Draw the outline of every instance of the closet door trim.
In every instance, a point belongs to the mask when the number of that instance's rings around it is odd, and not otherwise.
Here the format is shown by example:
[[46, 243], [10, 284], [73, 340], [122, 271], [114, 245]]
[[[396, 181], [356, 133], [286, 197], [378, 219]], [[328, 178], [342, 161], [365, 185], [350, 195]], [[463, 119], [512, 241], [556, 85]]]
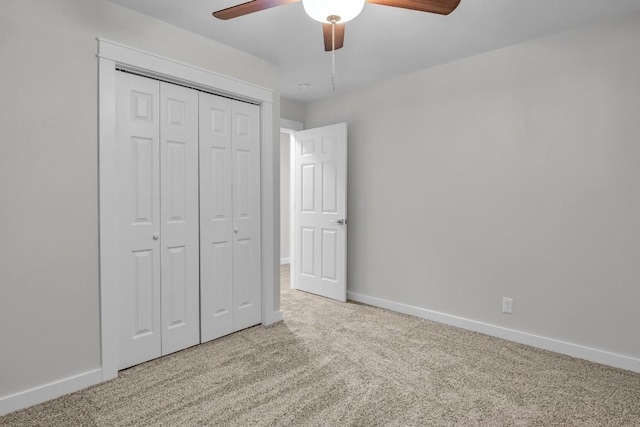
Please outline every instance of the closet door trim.
[[117, 279], [117, 206], [118, 194], [117, 190], [116, 133], [115, 84], [117, 68], [145, 76], [225, 96], [259, 105], [261, 126], [261, 250], [262, 324], [268, 325], [283, 319], [279, 304], [278, 259], [275, 218], [274, 181], [274, 94], [272, 90], [124, 45], [98, 37], [99, 127], [99, 223], [100, 274], [101, 364], [103, 381], [117, 377], [118, 354]]

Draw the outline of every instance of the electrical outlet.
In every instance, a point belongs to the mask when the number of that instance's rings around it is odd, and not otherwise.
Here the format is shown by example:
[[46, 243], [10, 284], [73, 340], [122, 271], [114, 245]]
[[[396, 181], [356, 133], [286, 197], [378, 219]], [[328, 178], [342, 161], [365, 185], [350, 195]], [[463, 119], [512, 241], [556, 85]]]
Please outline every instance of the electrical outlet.
[[503, 297], [502, 304], [502, 312], [508, 314], [512, 314], [513, 312], [513, 306], [514, 302], [513, 298]]

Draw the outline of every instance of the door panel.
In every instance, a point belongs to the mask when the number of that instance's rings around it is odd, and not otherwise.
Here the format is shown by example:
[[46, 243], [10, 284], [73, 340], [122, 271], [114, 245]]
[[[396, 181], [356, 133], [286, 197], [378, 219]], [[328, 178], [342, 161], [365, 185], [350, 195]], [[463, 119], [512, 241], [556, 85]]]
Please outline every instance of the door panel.
[[162, 82], [160, 86], [160, 135], [161, 165], [160, 171], [161, 203], [161, 238], [162, 256], [161, 281], [162, 355], [168, 354], [199, 343], [200, 339], [199, 294], [199, 242], [198, 165], [198, 91]]
[[150, 250], [132, 251], [133, 259], [133, 280], [131, 284], [132, 288], [133, 302], [132, 306], [133, 310], [132, 316], [134, 320], [135, 325], [133, 329], [133, 338], [138, 339], [147, 335], [154, 333], [155, 328], [154, 309], [154, 268], [156, 263], [154, 261], [154, 251]]
[[[190, 257], [187, 255], [187, 251], [185, 246], [167, 248], [167, 255], [163, 261], [163, 273], [161, 280], [163, 291], [162, 297], [163, 301], [162, 314], [165, 330], [174, 330], [177, 328], [185, 328], [187, 325], [187, 319], [190, 315], [192, 310], [187, 308], [191, 294], [191, 290], [188, 286], [187, 276], [188, 272], [186, 266]], [[165, 346], [167, 345], [165, 337], [163, 334], [163, 354], [166, 354]]]
[[260, 217], [260, 118], [258, 106], [238, 101], [232, 101], [232, 138], [234, 173], [233, 193], [234, 269], [234, 331], [261, 323], [261, 296]]
[[233, 247], [232, 182], [231, 109], [232, 100], [199, 92], [200, 118], [200, 219], [201, 239], [200, 243], [201, 257], [201, 342], [205, 342], [233, 332]]
[[151, 138], [144, 138], [131, 136], [131, 163], [132, 173], [131, 180], [134, 202], [131, 206], [133, 211], [132, 220], [132, 224], [145, 225], [150, 225], [152, 222], [152, 214], [154, 210], [154, 188], [153, 184], [154, 176], [154, 146], [158, 143]]
[[315, 193], [316, 188], [315, 179], [316, 174], [315, 169], [316, 164], [301, 164], [302, 171], [301, 174], [301, 206], [302, 212], [309, 213], [315, 213], [315, 202], [316, 198]]
[[261, 319], [260, 198], [260, 124], [259, 107], [253, 105], [208, 94], [200, 93], [201, 242], [201, 316], [202, 342], [210, 340], [259, 323]]
[[337, 263], [336, 256], [338, 251], [337, 244], [338, 241], [337, 236], [337, 230], [333, 229], [322, 229], [322, 240], [321, 244], [322, 250], [321, 256], [322, 264], [321, 268], [322, 274], [322, 279], [335, 282], [337, 279], [337, 269], [336, 271]]
[[315, 258], [316, 260], [315, 251], [316, 247], [315, 242], [315, 227], [301, 227], [300, 237], [301, 241], [300, 251], [301, 249], [300, 264], [300, 273], [305, 276], [313, 278], [315, 277]]
[[121, 197], [118, 238], [119, 268], [118, 276], [119, 350], [119, 370], [134, 365], [161, 355], [160, 282], [160, 241], [154, 238], [160, 230], [159, 121], [159, 85], [157, 81], [123, 73], [116, 73], [116, 154], [119, 170], [118, 187]]
[[338, 205], [337, 196], [338, 198], [337, 189], [337, 166], [335, 161], [322, 162], [322, 212], [334, 214], [337, 213], [337, 203]]
[[347, 173], [347, 127], [344, 123], [336, 125], [296, 132], [294, 180], [295, 180], [294, 239], [294, 284], [295, 288], [346, 302], [346, 220], [347, 216], [346, 195]]

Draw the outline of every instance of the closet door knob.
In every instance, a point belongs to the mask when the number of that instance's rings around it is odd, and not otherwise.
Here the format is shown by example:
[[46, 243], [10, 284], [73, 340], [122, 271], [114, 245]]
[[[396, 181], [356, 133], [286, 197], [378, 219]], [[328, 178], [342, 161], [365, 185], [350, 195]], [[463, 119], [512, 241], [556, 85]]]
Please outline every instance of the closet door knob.
[[160, 237], [159, 233], [154, 233], [152, 237], [153, 237], [153, 240], [158, 240]]
[[238, 228], [234, 228], [234, 233], [238, 233], [239, 232]]

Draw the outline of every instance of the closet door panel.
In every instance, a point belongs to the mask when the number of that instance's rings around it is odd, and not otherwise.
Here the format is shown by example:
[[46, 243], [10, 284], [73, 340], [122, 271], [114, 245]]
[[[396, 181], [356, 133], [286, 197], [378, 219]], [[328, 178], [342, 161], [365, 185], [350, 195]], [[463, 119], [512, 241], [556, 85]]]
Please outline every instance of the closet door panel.
[[118, 274], [119, 370], [161, 356], [160, 285], [160, 243], [158, 239], [161, 223], [160, 207], [159, 144], [159, 82], [126, 73], [116, 73], [116, 158], [119, 170], [117, 186], [120, 194], [118, 238], [119, 268]]
[[161, 285], [162, 355], [168, 354], [196, 344], [200, 343], [199, 288], [199, 258], [198, 147], [198, 91], [162, 82], [160, 86], [160, 152], [161, 230], [160, 240], [162, 250]]
[[233, 266], [234, 276], [234, 329], [238, 330], [261, 323], [261, 292], [260, 219], [260, 112], [258, 106], [238, 101], [232, 101], [232, 135], [233, 171], [233, 219], [234, 241]]
[[232, 185], [231, 100], [204, 93], [199, 93], [200, 165], [200, 197], [201, 305], [201, 341], [205, 342], [233, 332], [233, 242]]

